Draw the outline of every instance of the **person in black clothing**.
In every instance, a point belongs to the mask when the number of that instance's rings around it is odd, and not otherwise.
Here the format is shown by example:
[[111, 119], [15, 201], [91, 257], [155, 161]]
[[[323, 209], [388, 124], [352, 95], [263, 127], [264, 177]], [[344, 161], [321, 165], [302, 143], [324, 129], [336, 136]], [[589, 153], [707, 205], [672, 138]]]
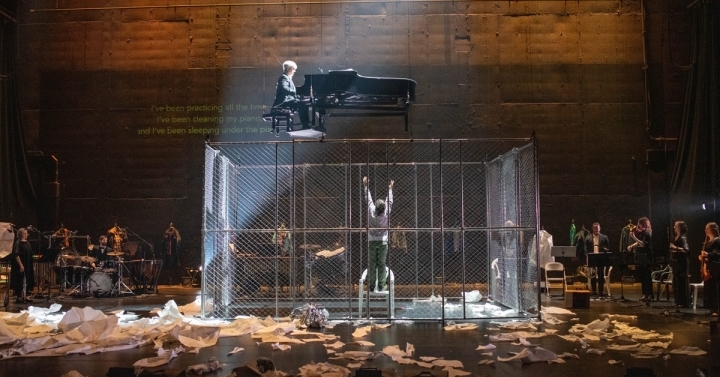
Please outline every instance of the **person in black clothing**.
[[33, 300], [23, 297], [23, 287], [27, 296], [33, 291], [35, 278], [34, 276], [33, 255], [32, 247], [28, 239], [28, 232], [26, 228], [20, 228], [17, 233], [17, 239], [14, 245], [11, 260], [11, 285], [16, 297], [16, 303], [24, 303]]
[[[297, 69], [297, 65], [295, 62], [288, 60], [283, 63], [283, 74], [279, 77], [277, 82], [275, 99], [272, 106], [274, 108], [288, 108], [298, 112], [303, 128], [309, 128], [310, 124], [308, 112], [308, 103], [299, 100], [296, 92], [296, 88], [292, 80], [292, 78]], [[292, 131], [292, 126], [288, 125], [287, 131]]]
[[641, 284], [641, 288], [643, 296], [640, 301], [653, 301], [653, 293], [651, 276], [653, 256], [652, 255], [651, 241], [652, 231], [650, 221], [646, 216], [639, 219], [635, 232], [630, 234], [634, 243], [628, 246], [628, 251], [634, 250], [637, 267], [638, 278]]
[[687, 239], [687, 224], [683, 221], [676, 221], [674, 224], [674, 229], [675, 239], [669, 244], [670, 254], [670, 264], [672, 269], [673, 277], [672, 281], [674, 298], [676, 306], [685, 308], [689, 307], [689, 280], [688, 259], [689, 245]]
[[91, 267], [94, 268], [102, 262], [106, 261], [108, 258], [107, 253], [112, 252], [112, 248], [107, 245], [107, 237], [102, 234], [99, 238], [99, 245], [89, 245], [88, 250], [88, 255], [96, 259], [96, 262], [91, 263]]
[[[609, 252], [609, 240], [607, 236], [600, 233], [601, 228], [599, 223], [596, 222], [592, 224], [592, 233], [586, 236], [585, 241], [585, 252], [588, 254]], [[607, 266], [601, 265], [597, 267], [597, 272], [596, 277], [591, 278], [592, 295], [597, 295], [599, 291], [600, 296], [604, 296], [605, 272]]]
[[720, 232], [718, 228], [718, 223], [711, 222], [706, 225], [705, 230], [706, 236], [702, 251], [698, 258], [700, 261], [709, 264], [708, 268], [711, 272], [710, 279], [704, 282], [704, 306], [711, 311], [711, 316], [717, 316], [720, 308], [720, 300], [717, 298], [720, 293], [720, 277], [716, 274], [711, 273], [719, 269], [715, 267], [720, 263]]

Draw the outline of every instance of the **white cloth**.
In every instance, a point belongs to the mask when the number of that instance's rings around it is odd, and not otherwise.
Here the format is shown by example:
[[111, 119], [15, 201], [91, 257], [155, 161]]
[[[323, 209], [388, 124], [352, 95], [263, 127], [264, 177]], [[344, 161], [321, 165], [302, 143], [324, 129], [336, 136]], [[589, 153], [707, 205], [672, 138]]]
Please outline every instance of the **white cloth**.
[[[553, 245], [553, 238], [551, 234], [544, 230], [541, 230], [539, 234], [540, 234], [540, 247], [539, 260], [540, 266], [544, 266], [550, 262], [554, 262], [555, 260], [553, 256], [551, 256], [551, 249]], [[536, 237], [534, 237], [531, 246], [530, 264], [534, 266], [536, 258], [535, 256], [537, 251], [536, 248]]]
[[0, 222], [0, 258], [4, 258], [12, 253], [13, 245], [15, 234], [10, 223], [4, 223]]

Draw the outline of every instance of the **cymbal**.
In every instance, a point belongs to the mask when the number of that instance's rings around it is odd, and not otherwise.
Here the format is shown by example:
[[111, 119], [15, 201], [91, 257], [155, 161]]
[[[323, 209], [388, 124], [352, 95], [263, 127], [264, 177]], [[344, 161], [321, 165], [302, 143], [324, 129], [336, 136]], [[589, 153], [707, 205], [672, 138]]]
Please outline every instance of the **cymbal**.
[[93, 257], [87, 256], [80, 256], [79, 258], [81, 262], [83, 262], [92, 263], [97, 261], [97, 259]]
[[304, 249], [317, 249], [321, 247], [320, 245], [316, 244], [302, 244], [304, 245], [300, 245], [299, 248]]
[[70, 254], [61, 254], [61, 258], [66, 259], [75, 259], [76, 255]]
[[122, 252], [109, 252], [105, 255], [112, 256], [121, 256], [125, 254]]

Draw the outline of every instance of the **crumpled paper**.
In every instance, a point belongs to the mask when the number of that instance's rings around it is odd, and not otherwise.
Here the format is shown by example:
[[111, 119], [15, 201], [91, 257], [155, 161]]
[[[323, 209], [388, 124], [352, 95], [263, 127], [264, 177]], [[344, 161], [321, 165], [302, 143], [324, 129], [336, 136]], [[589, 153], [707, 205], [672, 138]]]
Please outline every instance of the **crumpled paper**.
[[[202, 311], [201, 310], [201, 305], [202, 297], [198, 295], [195, 300], [191, 303], [181, 306], [176, 306], [178, 311], [186, 315], [200, 315]], [[213, 306], [212, 298], [206, 298], [205, 303], [205, 312], [208, 313], [212, 312]]]
[[175, 326], [169, 333], [182, 344], [187, 347], [202, 348], [215, 345], [219, 337], [220, 329], [216, 327], [179, 326]]
[[459, 330], [464, 331], [471, 330], [475, 330], [479, 327], [475, 324], [469, 323], [462, 323], [456, 324], [451, 321], [443, 328], [447, 331], [455, 331]]
[[362, 326], [364, 327], [360, 327], [356, 328], [352, 335], [354, 338], [367, 336], [367, 335], [371, 330], [371, 326]]
[[192, 372], [196, 374], [204, 374], [216, 371], [220, 369], [227, 364], [221, 363], [214, 357], [208, 358], [208, 363], [202, 364], [198, 364], [190, 366], [186, 369], [186, 372]]
[[133, 365], [136, 369], [145, 368], [151, 368], [156, 367], [167, 364], [171, 360], [176, 357], [180, 353], [184, 352], [183, 346], [180, 346], [170, 350], [166, 350], [160, 347], [157, 352], [158, 356], [141, 359], [135, 362]]
[[462, 294], [465, 299], [466, 304], [467, 303], [474, 302], [480, 302], [482, 299], [482, 294], [478, 291], [480, 290], [474, 290], [467, 292], [463, 292]]
[[534, 348], [525, 348], [520, 352], [508, 358], [504, 358], [498, 357], [497, 360], [501, 362], [507, 362], [515, 360], [520, 360], [523, 364], [539, 362], [555, 361], [559, 357], [554, 353], [541, 347], [536, 347]]
[[694, 356], [701, 356], [707, 354], [707, 352], [697, 347], [688, 346], [684, 346], [679, 348], [671, 350], [670, 353], [673, 354], [682, 354]]
[[274, 343], [272, 345], [272, 349], [274, 350], [278, 350], [285, 351], [291, 349], [291, 346], [286, 344]]
[[351, 371], [347, 368], [340, 366], [327, 363], [314, 363], [312, 364], [307, 364], [299, 368], [299, 376], [304, 377], [346, 377], [350, 375]]

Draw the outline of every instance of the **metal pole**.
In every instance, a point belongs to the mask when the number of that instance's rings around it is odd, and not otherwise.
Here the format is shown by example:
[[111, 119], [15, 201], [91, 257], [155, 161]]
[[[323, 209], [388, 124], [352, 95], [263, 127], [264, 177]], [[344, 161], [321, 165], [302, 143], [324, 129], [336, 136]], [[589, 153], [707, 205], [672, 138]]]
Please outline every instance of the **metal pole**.
[[441, 238], [441, 267], [442, 275], [441, 296], [443, 305], [441, 305], [441, 319], [444, 323], [445, 319], [444, 302], [446, 296], [445, 291], [446, 274], [445, 273], [445, 261], [444, 238], [445, 237], [444, 230], [444, 211], [443, 172], [442, 149], [443, 144], [441, 139], [439, 146], [439, 158], [440, 166], [439, 164], [440, 174], [440, 216], [441, 224], [440, 228]]
[[[365, 295], [366, 299], [366, 318], [370, 318], [370, 283], [369, 279], [370, 271], [370, 263], [369, 240], [369, 220], [370, 216], [369, 211], [369, 201], [368, 197], [370, 188], [369, 187], [369, 181], [367, 186], [363, 186], [367, 188], [367, 193], [364, 193], [365, 199], [366, 211], [366, 245], [365, 250], [367, 250], [366, 264], [367, 268], [367, 272], [365, 281], [366, 283], [366, 291]], [[369, 142], [366, 142], [366, 167], [369, 180]]]
[[[464, 214], [464, 182], [463, 165], [462, 142], [459, 142], [460, 166], [459, 164], [460, 172], [459, 171], [460, 179], [460, 188], [461, 192], [460, 197], [461, 202], [460, 237], [459, 237], [461, 257], [461, 263], [462, 269], [461, 274], [462, 284], [461, 282], [462, 292], [466, 292], [466, 288], [465, 284], [466, 280], [466, 261], [464, 235], [465, 237], [464, 222], [465, 217]], [[462, 298], [463, 306], [463, 318], [467, 318], [465, 297], [464, 293]]]
[[[386, 178], [390, 181], [389, 156], [389, 143], [387, 142], [385, 143], [386, 151]], [[391, 270], [388, 255], [389, 257], [389, 251], [390, 245], [388, 241], [386, 255], [385, 257], [387, 270], [386, 279], [390, 280], [390, 272]], [[391, 208], [386, 204], [387, 218], [387, 222], [386, 231], [388, 235], [388, 240], [390, 242], [389, 236], [391, 235], [389, 234], [391, 215]], [[389, 297], [389, 291], [388, 294], [387, 306], [388, 316], [389, 321], [394, 315], [394, 313], [391, 313], [391, 301]], [[389, 284], [385, 287], [390, 289]], [[380, 271], [378, 271], [378, 279], [379, 275]]]
[[279, 145], [275, 143], [275, 217], [274, 221], [275, 233], [275, 239], [276, 241], [274, 246], [275, 250], [274, 266], [275, 288], [275, 317], [279, 319], [279, 294], [278, 290], [279, 280], [279, 260], [278, 262], [279, 253], [278, 242], [280, 239], [278, 220], [279, 216], [279, 195], [278, 191], [279, 187], [278, 180], [279, 182], [278, 173], [278, 151]]
[[[434, 270], [434, 236], [435, 232], [430, 230], [430, 246], [431, 280], [431, 295], [434, 296], [435, 279]], [[430, 227], [434, 229], [434, 200], [432, 188], [433, 187], [432, 174], [432, 165], [430, 165], [429, 178], [429, 186], [430, 216]]]
[[[308, 248], [304, 248], [303, 257], [304, 287], [304, 297], [307, 301], [308, 296], [308, 292], [311, 288], [312, 284], [312, 278], [310, 265], [308, 261]], [[307, 222], [306, 218], [307, 214], [307, 167], [303, 166], [302, 172], [303, 182], [303, 229], [307, 228]], [[307, 233], [303, 231], [303, 244], [307, 245]]]
[[290, 226], [292, 234], [292, 238], [293, 242], [290, 253], [291, 273], [292, 276], [291, 281], [292, 286], [291, 291], [291, 301], [294, 308], [296, 305], [296, 299], [298, 295], [297, 286], [297, 258], [295, 246], [297, 233], [296, 231], [295, 216], [296, 212], [295, 193], [296, 188], [295, 181], [295, 143], [291, 143], [291, 148], [291, 188], [290, 193], [291, 197], [290, 206]]
[[524, 279], [523, 280], [522, 261], [522, 246], [523, 242], [522, 237], [523, 233], [518, 230], [521, 224], [521, 205], [522, 201], [520, 199], [520, 181], [518, 151], [516, 148], [514, 155], [515, 179], [515, 195], [514, 199], [516, 202], [516, 212], [515, 217], [516, 219], [515, 228], [516, 235], [515, 240], [516, 256], [515, 254], [516, 262], [516, 275], [518, 284], [516, 288], [516, 303], [518, 312], [522, 310], [522, 297], [523, 290], [522, 290]]
[[348, 309], [349, 317], [352, 318], [352, 279], [351, 256], [352, 252], [351, 247], [351, 241], [349, 238], [349, 233], [348, 228], [350, 228], [352, 216], [352, 202], [350, 186], [351, 182], [352, 182], [351, 177], [352, 172], [351, 168], [352, 158], [352, 151], [350, 143], [346, 142], [347, 165], [345, 167], [345, 200], [347, 201], [345, 215], [345, 221], [344, 225], [345, 229], [344, 234], [344, 244], [346, 248], [344, 258], [346, 294], [348, 298]]
[[[492, 232], [486, 229], [486, 241], [487, 259], [486, 264], [488, 280], [488, 296], [492, 297], [495, 302], [498, 299], [493, 292], [498, 289], [495, 285], [495, 278], [493, 275], [494, 272], [492, 268], [492, 241], [491, 243]], [[483, 169], [485, 185], [486, 221], [486, 226], [491, 226], [490, 197], [488, 170], [487, 162]]]
[[[418, 231], [416, 230], [414, 233], [415, 237], [415, 241], [414, 245], [415, 251], [415, 284], [416, 290], [415, 297], [418, 298], [419, 296], [419, 281], [418, 246]], [[414, 225], [416, 229], [418, 228], [418, 190], [417, 177], [418, 173], [416, 164], [413, 165], [414, 173], [414, 197], [415, 207], [414, 211], [415, 215], [415, 223]]]
[[540, 244], [540, 214], [539, 191], [539, 169], [538, 160], [537, 139], [534, 134], [532, 138], [533, 148], [533, 182], [535, 186], [534, 189], [535, 216], [536, 240], [536, 283], [538, 288], [537, 291], [537, 318], [541, 320], [540, 308], [541, 310], [541, 298], [540, 285], [541, 275], [540, 273], [541, 269], [539, 256]]

